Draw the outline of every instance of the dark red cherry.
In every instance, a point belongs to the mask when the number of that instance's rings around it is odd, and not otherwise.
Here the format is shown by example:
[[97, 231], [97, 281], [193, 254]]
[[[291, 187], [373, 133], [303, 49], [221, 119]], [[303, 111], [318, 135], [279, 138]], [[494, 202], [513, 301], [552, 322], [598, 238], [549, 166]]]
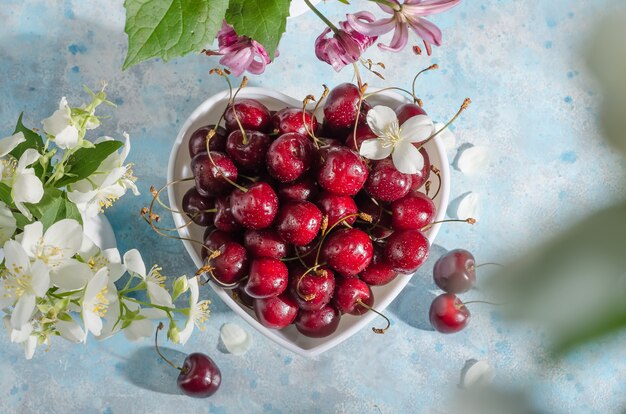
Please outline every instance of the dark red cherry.
[[190, 188], [185, 194], [182, 201], [183, 210], [192, 221], [197, 224], [205, 227], [213, 224], [214, 212], [209, 210], [214, 210], [215, 203], [214, 199], [205, 197], [199, 194], [196, 188]]
[[258, 172], [264, 164], [267, 151], [272, 141], [269, 135], [261, 132], [248, 130], [245, 131], [245, 138], [241, 130], [235, 130], [228, 135], [226, 146], [226, 151], [237, 166], [246, 171], [251, 172]]
[[465, 328], [469, 322], [471, 315], [469, 310], [455, 294], [446, 293], [435, 298], [432, 303], [429, 312], [429, 317], [431, 324], [436, 331], [443, 333], [455, 333]]
[[476, 281], [476, 266], [474, 257], [469, 251], [462, 249], [456, 249], [448, 252], [439, 258], [435, 264], [433, 270], [433, 275], [435, 283], [443, 290], [448, 293], [458, 294], [466, 292], [473, 288]]
[[313, 204], [305, 200], [300, 202], [290, 202], [281, 206], [276, 222], [276, 229], [281, 238], [287, 242], [299, 246], [303, 246], [309, 244], [316, 236], [320, 229], [322, 218], [322, 212]]
[[192, 353], [186, 357], [177, 380], [177, 384], [184, 394], [196, 398], [206, 398], [211, 396], [217, 392], [221, 383], [221, 373], [218, 367], [212, 359], [206, 355], [201, 353]]
[[436, 210], [435, 206], [432, 200], [423, 193], [418, 192], [406, 196], [392, 203], [391, 207], [392, 213], [392, 226], [394, 230], [407, 230], [409, 229], [420, 230], [433, 222], [435, 218]]
[[278, 197], [270, 185], [264, 182], [256, 182], [248, 187], [246, 192], [239, 189], [235, 189], [230, 196], [230, 206], [233, 217], [246, 228], [259, 229], [269, 227], [272, 223], [278, 211]]
[[215, 206], [216, 210], [214, 220], [214, 225], [217, 229], [228, 232], [239, 230], [241, 226], [240, 222], [236, 220], [232, 212], [231, 207], [230, 196], [216, 198]]
[[250, 265], [249, 273], [249, 277], [245, 287], [245, 290], [248, 295], [256, 299], [263, 299], [278, 296], [286, 290], [288, 285], [288, 270], [286, 265], [278, 259], [268, 258], [259, 258], [253, 260]]
[[427, 115], [423, 108], [418, 105], [414, 104], [404, 104], [395, 109], [396, 114], [400, 125], [404, 124], [405, 121], [415, 116], [422, 115]]
[[360, 122], [364, 122], [367, 113], [371, 107], [366, 101], [362, 103], [360, 114], [359, 109], [360, 91], [356, 85], [349, 83], [343, 83], [332, 89], [328, 96], [324, 106], [325, 128], [333, 135], [337, 137], [344, 137], [352, 127], [353, 129], [358, 117]]
[[206, 153], [200, 153], [193, 158], [191, 163], [192, 173], [195, 179], [196, 188], [201, 195], [205, 196], [218, 196], [230, 191], [234, 187], [224, 177], [228, 178], [232, 181], [236, 181], [238, 176], [238, 172], [236, 167], [230, 158], [224, 153], [211, 151], [210, 156]]
[[409, 274], [413, 273], [428, 259], [429, 249], [429, 243], [427, 238], [418, 230], [404, 230], [397, 231], [387, 238], [384, 254], [385, 259], [398, 273]]
[[283, 241], [275, 230], [271, 229], [254, 230], [250, 229], [245, 231], [244, 240], [244, 245], [251, 256], [256, 258], [265, 257], [280, 259], [286, 257], [289, 251], [289, 247], [287, 243]]
[[361, 315], [367, 312], [368, 308], [361, 305], [359, 301], [370, 307], [372, 307], [374, 303], [374, 298], [370, 288], [366, 283], [356, 278], [343, 278], [337, 281], [333, 302], [337, 308], [342, 313], [347, 313], [355, 315]]
[[329, 336], [337, 330], [341, 317], [339, 312], [333, 305], [327, 305], [318, 310], [307, 311], [301, 310], [298, 315], [295, 321], [295, 325], [299, 332], [308, 337], [317, 338], [321, 338]]
[[281, 183], [278, 187], [278, 195], [280, 200], [284, 202], [289, 201], [313, 201], [319, 192], [317, 185], [313, 178], [309, 176], [306, 176], [296, 182], [288, 183]]
[[[224, 115], [225, 122], [227, 131], [233, 131], [240, 128], [240, 123], [243, 130], [251, 130], [264, 132], [268, 132], [271, 126], [271, 117], [270, 112], [266, 106], [259, 102], [252, 99], [243, 99], [228, 107]], [[239, 123], [237, 122], [238, 117]]]
[[316, 260], [318, 248], [319, 247], [317, 238], [310, 243], [303, 246], [295, 246], [295, 250], [300, 259], [304, 262], [305, 265], [312, 267], [316, 265]]
[[226, 148], [227, 131], [223, 127], [219, 126], [216, 129], [215, 125], [208, 125], [200, 128], [193, 132], [191, 136], [188, 144], [190, 156], [192, 158], [203, 152], [207, 152], [207, 147], [206, 142], [210, 131], [215, 129], [215, 133], [211, 138], [209, 142], [209, 151], [217, 151], [224, 152]]
[[290, 271], [290, 287], [292, 295], [295, 299], [300, 309], [310, 311], [320, 309], [330, 302], [333, 296], [335, 287], [335, 278], [333, 272], [329, 269], [325, 267], [319, 268], [304, 275], [307, 270], [301, 266], [297, 266]]
[[322, 247], [322, 255], [330, 267], [342, 275], [348, 277], [354, 277], [364, 270], [371, 263], [373, 252], [373, 247], [372, 242], [368, 234], [358, 229], [341, 229], [334, 232], [327, 238]]
[[[356, 214], [358, 211], [355, 201], [352, 197], [333, 194], [328, 192], [323, 192], [318, 198], [316, 203], [323, 215], [328, 217], [328, 228], [331, 227], [344, 217]], [[351, 225], [355, 222], [357, 217], [353, 216], [344, 220], [343, 222]]]
[[355, 138], [354, 131], [349, 132], [345, 139], [345, 145], [349, 148], [353, 150], [358, 153], [360, 149], [361, 144], [365, 141], [370, 139], [374, 139], [378, 138], [376, 134], [373, 133], [367, 124], [357, 126], [356, 135], [356, 143]]
[[310, 111], [304, 111], [300, 108], [285, 108], [275, 113], [271, 119], [274, 129], [277, 130], [279, 135], [293, 132], [308, 136], [310, 132], [317, 133], [319, 127], [319, 123], [311, 113]]
[[239, 302], [245, 306], [252, 309], [254, 302], [255, 299], [248, 295], [245, 291], [245, 286], [243, 285], [239, 285], [234, 289], [232, 290], [234, 299]]
[[367, 214], [372, 217], [372, 223], [365, 223], [358, 225], [362, 228], [367, 229], [367, 232], [378, 239], [384, 239], [393, 233], [391, 226], [391, 215], [385, 211], [390, 209], [388, 205], [382, 202], [375, 203], [370, 196], [363, 192], [360, 192], [355, 199], [359, 211]]
[[289, 133], [281, 136], [272, 143], [269, 148], [266, 155], [267, 169], [271, 176], [281, 182], [291, 182], [296, 180], [311, 168], [313, 157], [313, 147], [310, 141], [306, 136], [296, 133]]
[[373, 197], [380, 201], [391, 202], [399, 199], [405, 196], [410, 191], [412, 179], [410, 175], [399, 172], [395, 167], [391, 159], [385, 159], [377, 162], [370, 173], [365, 186], [366, 191]]
[[237, 236], [235, 232], [227, 232], [214, 228], [209, 228], [205, 234], [204, 241], [204, 245], [210, 250], [202, 249], [202, 255], [203, 261], [207, 257], [210, 251], [214, 251], [219, 249], [223, 245], [228, 242], [239, 242], [239, 238]]
[[371, 262], [365, 270], [358, 275], [360, 279], [369, 285], [376, 286], [385, 285], [392, 281], [396, 278], [397, 273], [391, 265], [384, 258], [384, 248], [375, 244], [374, 246], [373, 257]]
[[294, 322], [298, 312], [298, 306], [294, 299], [287, 293], [283, 293], [282, 295], [266, 299], [255, 299], [253, 307], [257, 318], [262, 325], [268, 328], [275, 329], [282, 329]]
[[248, 258], [246, 250], [241, 244], [233, 242], [227, 242], [220, 247], [218, 251], [220, 252], [219, 256], [212, 259], [210, 265], [214, 268], [213, 273], [216, 278], [221, 282], [225, 284], [232, 284], [238, 282], [245, 277], [248, 271]]
[[365, 183], [368, 177], [368, 169], [364, 159], [355, 152], [345, 147], [332, 147], [327, 153], [325, 161], [317, 173], [318, 183], [325, 190], [335, 194], [353, 196], [359, 192]]
[[412, 179], [410, 192], [418, 192], [421, 188], [428, 180], [430, 176], [431, 170], [431, 165], [429, 156], [425, 148], [421, 148], [420, 152], [424, 158], [424, 165], [422, 169], [416, 174], [412, 174], [411, 177]]

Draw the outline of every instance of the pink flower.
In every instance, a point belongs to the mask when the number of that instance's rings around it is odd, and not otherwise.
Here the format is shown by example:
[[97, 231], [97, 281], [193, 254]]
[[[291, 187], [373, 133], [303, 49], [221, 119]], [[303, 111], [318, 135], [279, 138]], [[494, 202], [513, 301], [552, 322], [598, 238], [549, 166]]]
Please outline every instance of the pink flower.
[[[358, 61], [362, 54], [367, 49], [376, 41], [377, 37], [373, 37], [362, 34], [355, 30], [347, 21], [339, 22], [341, 29], [330, 38], [326, 37], [332, 29], [328, 28], [316, 39], [315, 46], [315, 52], [318, 59], [328, 63], [338, 72], [347, 65]], [[373, 17], [366, 16], [357, 18], [366, 22], [371, 23], [375, 20]]]
[[[219, 63], [229, 68], [234, 76], [240, 76], [246, 71], [255, 74], [260, 74], [264, 72], [266, 67], [271, 61], [265, 48], [258, 42], [246, 36], [238, 36], [233, 27], [223, 21], [223, 26], [217, 35], [219, 50], [216, 52], [210, 52], [206, 54], [223, 55]], [[274, 54], [278, 57], [278, 51]]]
[[348, 21], [354, 29], [367, 36], [379, 36], [394, 30], [394, 34], [389, 45], [379, 44], [379, 48], [395, 52], [399, 51], [405, 47], [408, 42], [408, 31], [410, 27], [423, 41], [430, 56], [431, 50], [431, 44], [441, 46], [442, 34], [439, 28], [423, 17], [443, 12], [457, 5], [462, 0], [406, 0], [401, 5], [398, 0], [388, 0], [396, 6], [392, 7], [379, 4], [383, 11], [392, 15], [391, 17], [373, 21], [374, 17], [372, 13], [364, 11], [348, 16]]

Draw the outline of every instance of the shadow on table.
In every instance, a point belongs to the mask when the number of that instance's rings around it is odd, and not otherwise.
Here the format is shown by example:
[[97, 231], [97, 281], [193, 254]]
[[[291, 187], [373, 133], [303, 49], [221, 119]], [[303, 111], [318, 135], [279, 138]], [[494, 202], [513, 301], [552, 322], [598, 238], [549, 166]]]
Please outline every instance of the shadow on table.
[[433, 280], [432, 273], [433, 267], [435, 263], [448, 250], [438, 245], [432, 245], [428, 259], [412, 277], [410, 282], [389, 307], [390, 310], [401, 320], [411, 326], [421, 330], [433, 331], [428, 315], [432, 300], [438, 295], [432, 292], [438, 289]]
[[[154, 347], [145, 346], [136, 350], [128, 359], [123, 368], [124, 377], [138, 387], [151, 391], [163, 394], [177, 395], [181, 394], [176, 383], [178, 372], [157, 355]], [[176, 365], [181, 366], [187, 354], [175, 350], [166, 348], [160, 348], [162, 354]]]

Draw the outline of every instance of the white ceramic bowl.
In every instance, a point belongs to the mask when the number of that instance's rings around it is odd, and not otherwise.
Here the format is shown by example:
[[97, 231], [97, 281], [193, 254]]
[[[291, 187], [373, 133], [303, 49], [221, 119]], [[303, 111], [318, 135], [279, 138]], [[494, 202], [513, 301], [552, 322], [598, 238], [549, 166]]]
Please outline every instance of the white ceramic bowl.
[[[214, 290], [227, 305], [253, 327], [278, 344], [305, 357], [313, 357], [337, 345], [364, 327], [369, 327], [382, 322], [373, 320], [378, 317], [372, 311], [360, 316], [344, 315], [336, 332], [328, 337], [319, 339], [305, 337], [299, 333], [293, 325], [281, 331], [268, 329], [259, 323], [251, 310], [233, 300], [227, 291], [211, 283]], [[200, 105], [184, 123], [173, 146], [168, 167], [168, 182], [192, 176], [190, 166], [190, 157], [188, 151], [188, 142], [191, 135], [196, 129], [204, 125], [216, 123], [225, 109], [228, 99], [227, 91], [212, 96]], [[435, 139], [426, 145], [432, 164], [441, 169], [442, 188], [435, 202], [437, 209], [436, 221], [443, 219], [449, 198], [450, 187], [449, 178], [449, 165], [445, 149], [439, 139]], [[255, 87], [247, 87], [240, 91], [238, 98], [249, 98], [258, 100], [272, 110], [278, 110], [287, 106], [302, 107], [300, 101], [273, 90]], [[401, 275], [387, 285], [372, 288], [375, 299], [375, 308], [381, 312], [393, 301], [410, 280], [410, 276]], [[367, 99], [373, 105], [386, 105], [392, 107], [408, 102], [406, 98], [393, 92], [384, 91]], [[169, 187], [168, 195], [171, 207], [178, 211], [182, 211], [182, 201], [184, 193], [193, 185], [193, 181]], [[204, 231], [200, 226], [192, 225], [179, 231], [180, 237], [202, 240]], [[186, 249], [198, 268], [202, 266], [201, 247], [183, 240]], [[426, 234], [432, 244], [441, 225], [435, 225]], [[184, 224], [188, 218], [174, 212], [173, 217], [177, 227]]]

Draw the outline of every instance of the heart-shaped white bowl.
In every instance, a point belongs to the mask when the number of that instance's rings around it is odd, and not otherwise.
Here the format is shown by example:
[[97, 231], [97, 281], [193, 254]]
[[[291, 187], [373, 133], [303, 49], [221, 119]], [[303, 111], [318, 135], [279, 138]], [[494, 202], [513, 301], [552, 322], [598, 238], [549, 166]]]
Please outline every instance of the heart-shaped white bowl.
[[[268, 329], [260, 324], [252, 311], [234, 300], [227, 291], [211, 282], [211, 286], [224, 302], [254, 328], [278, 344], [302, 356], [311, 357], [318, 355], [347, 339], [362, 328], [372, 326], [377, 315], [371, 311], [361, 316], [344, 315], [336, 332], [327, 337], [319, 339], [305, 337], [297, 331], [293, 325], [280, 331]], [[182, 127], [173, 146], [168, 167], [168, 183], [192, 176], [190, 165], [191, 160], [188, 151], [188, 142], [191, 135], [197, 128], [209, 124], [215, 124], [225, 109], [228, 101], [228, 92], [224, 91], [213, 96], [205, 101], [191, 114]], [[437, 137], [425, 146], [432, 164], [441, 169], [442, 185], [441, 190], [435, 201], [437, 210], [436, 221], [444, 218], [450, 191], [448, 159], [443, 145]], [[288, 106], [293, 107], [302, 107], [302, 102], [274, 90], [256, 87], [246, 87], [239, 92], [238, 98], [256, 99], [272, 110], [278, 110]], [[372, 287], [376, 309], [382, 311], [390, 304], [408, 283], [411, 276], [401, 275], [385, 286]], [[384, 105], [394, 108], [409, 101], [404, 97], [394, 92], [382, 91], [367, 99], [371, 105]], [[185, 192], [193, 185], [192, 181], [169, 187], [168, 195], [171, 208], [177, 211], [182, 211], [182, 200]], [[204, 228], [192, 224], [179, 231], [180, 237], [203, 241]], [[182, 242], [197, 267], [202, 267], [201, 248], [197, 245], [187, 241]], [[183, 226], [188, 218], [174, 212], [173, 217], [177, 227]], [[426, 234], [432, 245], [440, 225], [434, 225]]]

